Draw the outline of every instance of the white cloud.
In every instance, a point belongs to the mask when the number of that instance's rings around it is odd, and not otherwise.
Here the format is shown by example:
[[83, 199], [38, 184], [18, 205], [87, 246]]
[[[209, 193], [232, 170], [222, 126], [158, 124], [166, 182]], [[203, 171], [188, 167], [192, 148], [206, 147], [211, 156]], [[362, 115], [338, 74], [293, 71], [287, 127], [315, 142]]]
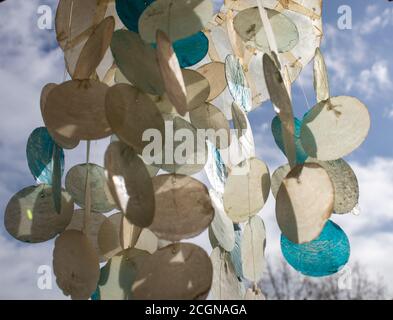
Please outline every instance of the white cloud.
[[359, 90], [365, 93], [368, 97], [372, 97], [378, 94], [384, 94], [392, 89], [392, 81], [390, 75], [389, 69], [389, 65], [387, 61], [382, 60], [376, 62], [372, 65], [370, 69], [365, 69], [360, 72], [359, 79], [355, 84], [355, 87]]

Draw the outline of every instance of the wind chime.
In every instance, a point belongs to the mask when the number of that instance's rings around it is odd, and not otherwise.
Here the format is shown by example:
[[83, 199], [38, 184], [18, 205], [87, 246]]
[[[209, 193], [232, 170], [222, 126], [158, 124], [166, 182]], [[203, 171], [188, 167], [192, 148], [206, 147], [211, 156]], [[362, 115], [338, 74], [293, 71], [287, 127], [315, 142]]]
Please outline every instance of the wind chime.
[[[66, 69], [63, 84], [46, 84], [41, 93], [41, 112], [45, 126], [32, 131], [27, 144], [27, 161], [36, 184], [20, 191], [11, 198], [5, 213], [5, 227], [12, 236], [23, 242], [37, 243], [56, 238], [53, 254], [53, 266], [58, 286], [73, 299], [205, 299], [209, 296], [214, 299], [265, 299], [259, 284], [265, 270], [266, 232], [261, 212], [271, 191], [276, 199], [276, 218], [281, 231], [281, 248], [284, 257], [292, 267], [307, 276], [327, 276], [337, 272], [348, 262], [350, 250], [348, 238], [340, 227], [330, 220], [332, 214], [343, 214], [356, 210], [359, 196], [357, 179], [351, 168], [342, 158], [358, 148], [366, 137], [370, 127], [370, 118], [366, 107], [356, 98], [330, 95], [326, 66], [319, 47], [322, 39], [322, 0], [226, 0], [218, 13], [214, 14], [212, 0], [59, 0], [56, 17], [57, 40], [64, 53]], [[254, 140], [248, 116], [269, 99], [278, 115], [271, 121], [274, 139], [289, 161], [271, 175], [264, 161], [256, 158]], [[300, 119], [294, 118], [291, 96], [291, 86], [303, 69], [314, 59], [314, 85], [318, 103]], [[167, 162], [167, 154], [183, 143], [175, 138], [184, 128], [195, 137], [193, 149], [186, 149], [184, 162]], [[86, 160], [67, 171], [63, 188], [64, 150], [75, 149], [81, 141], [86, 141]], [[150, 144], [143, 136], [151, 128], [162, 137], [163, 150], [153, 163], [146, 160], [144, 151]], [[90, 141], [112, 137], [105, 153], [104, 167], [90, 162]], [[199, 246], [185, 241], [208, 229], [213, 250], [210, 256]], [[199, 129], [220, 131], [225, 139], [196, 139]], [[191, 176], [206, 171], [211, 189]]]

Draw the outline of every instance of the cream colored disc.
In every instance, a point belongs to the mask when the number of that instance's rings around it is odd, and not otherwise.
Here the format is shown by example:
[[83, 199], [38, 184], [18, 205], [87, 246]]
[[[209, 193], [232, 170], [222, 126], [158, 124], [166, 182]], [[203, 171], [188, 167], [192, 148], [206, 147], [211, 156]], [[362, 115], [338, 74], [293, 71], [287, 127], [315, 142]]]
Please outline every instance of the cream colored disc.
[[225, 64], [221, 62], [212, 62], [202, 66], [197, 69], [197, 73], [198, 72], [204, 76], [208, 81], [210, 85], [210, 93], [206, 101], [211, 101], [218, 97], [225, 89], [227, 86], [225, 75]]
[[282, 232], [290, 241], [300, 244], [312, 241], [319, 236], [325, 224], [328, 220], [333, 212], [334, 200], [334, 186], [326, 170], [317, 164], [308, 163], [296, 166], [286, 177], [283, 181], [277, 195], [276, 204], [276, 216], [278, 224]]

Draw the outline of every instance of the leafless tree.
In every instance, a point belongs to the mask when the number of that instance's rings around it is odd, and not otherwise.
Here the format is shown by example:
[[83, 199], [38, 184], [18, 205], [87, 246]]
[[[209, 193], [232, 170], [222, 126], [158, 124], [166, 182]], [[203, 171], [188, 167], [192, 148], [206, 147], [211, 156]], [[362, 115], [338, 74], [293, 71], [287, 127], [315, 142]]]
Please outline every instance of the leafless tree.
[[[361, 265], [355, 264], [349, 268], [333, 276], [317, 278], [306, 277], [295, 271], [284, 261], [273, 261], [269, 260], [267, 266], [267, 270], [266, 275], [259, 285], [264, 293], [267, 299], [272, 300], [378, 300], [389, 299], [386, 286], [380, 278], [372, 280]], [[340, 282], [345, 285], [339, 286]]]

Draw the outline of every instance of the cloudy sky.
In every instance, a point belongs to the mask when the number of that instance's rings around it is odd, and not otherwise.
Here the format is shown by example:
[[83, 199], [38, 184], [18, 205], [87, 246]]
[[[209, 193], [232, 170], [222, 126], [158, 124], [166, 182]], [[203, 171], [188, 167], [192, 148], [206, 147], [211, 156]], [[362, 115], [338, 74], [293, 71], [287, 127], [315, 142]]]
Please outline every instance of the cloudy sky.
[[[323, 48], [330, 75], [332, 95], [355, 95], [368, 106], [372, 117], [372, 129], [366, 142], [347, 159], [353, 167], [359, 179], [361, 190], [360, 206], [361, 216], [347, 215], [333, 218], [346, 232], [350, 238], [352, 253], [349, 266], [358, 260], [372, 277], [381, 276], [393, 292], [393, 211], [393, 144], [391, 140], [393, 132], [393, 62], [390, 57], [393, 50], [390, 33], [393, 27], [393, 4], [385, 0], [324, 0], [324, 31]], [[63, 81], [64, 65], [61, 51], [57, 47], [53, 30], [40, 30], [37, 26], [37, 7], [47, 4], [55, 9], [57, 0], [8, 0], [0, 4], [0, 169], [0, 214], [2, 218], [8, 201], [12, 195], [24, 187], [34, 184], [25, 160], [25, 147], [28, 136], [33, 129], [43, 125], [39, 108], [39, 100], [41, 89], [46, 83]], [[53, 290], [40, 290], [37, 286], [37, 269], [42, 265], [51, 265], [53, 242], [31, 245], [19, 243], [9, 236], [0, 223], [0, 299], [18, 298], [25, 299], [64, 298], [53, 280]], [[286, 161], [275, 145], [270, 132], [270, 122], [274, 114], [270, 103], [253, 112], [250, 117], [256, 139], [259, 157], [267, 162], [272, 172]], [[261, 214], [265, 221], [267, 230], [267, 253], [270, 257], [279, 256], [279, 233], [274, 214], [274, 203], [272, 195]], [[339, 30], [337, 23], [339, 18], [338, 9], [343, 4], [352, 6], [352, 30]], [[299, 82], [303, 86], [309, 105], [313, 105], [315, 99], [312, 87], [312, 72], [306, 67]], [[306, 99], [298, 83], [294, 88], [294, 110], [300, 118], [307, 109]], [[67, 168], [83, 161], [84, 145], [66, 154]], [[93, 161], [102, 165], [102, 157], [107, 140], [92, 144]], [[199, 240], [206, 244], [208, 239], [204, 235]]]

